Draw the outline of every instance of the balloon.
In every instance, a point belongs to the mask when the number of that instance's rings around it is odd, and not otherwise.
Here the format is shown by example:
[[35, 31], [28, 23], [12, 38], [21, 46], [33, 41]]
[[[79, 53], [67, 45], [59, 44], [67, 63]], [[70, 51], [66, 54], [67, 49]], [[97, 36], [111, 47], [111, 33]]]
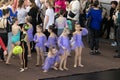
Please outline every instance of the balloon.
[[21, 46], [15, 46], [13, 49], [13, 54], [17, 55], [18, 54], [22, 54], [23, 50]]

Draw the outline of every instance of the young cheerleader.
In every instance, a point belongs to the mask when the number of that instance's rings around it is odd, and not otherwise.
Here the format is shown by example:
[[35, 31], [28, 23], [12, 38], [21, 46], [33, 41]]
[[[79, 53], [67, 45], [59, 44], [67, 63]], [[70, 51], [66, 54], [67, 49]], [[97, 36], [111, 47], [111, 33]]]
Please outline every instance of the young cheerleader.
[[[62, 72], [65, 68], [65, 70], [68, 70], [67, 66], [66, 68], [67, 58], [70, 53], [70, 49], [71, 51], [70, 46], [70, 41], [68, 37], [69, 32], [68, 28], [64, 28], [63, 32], [59, 38], [58, 39], [58, 45], [60, 49], [61, 58], [59, 68]], [[63, 69], [62, 67], [63, 65]]]
[[[9, 62], [12, 55], [13, 48], [18, 45], [20, 45], [20, 33], [21, 29], [19, 25], [18, 27], [18, 19], [16, 18], [13, 19], [12, 32], [12, 39], [11, 37], [12, 43], [12, 48], [9, 54], [8, 55], [6, 62], [6, 64], [11, 64]], [[21, 54], [20, 56], [21, 63], [22, 65]]]
[[40, 62], [40, 58], [41, 56], [42, 65], [44, 61], [44, 56], [43, 51], [45, 51], [45, 49], [46, 37], [44, 33], [43, 35], [42, 28], [40, 25], [37, 25], [36, 29], [37, 28], [36, 32], [37, 30], [37, 32], [34, 37], [34, 39], [33, 39], [36, 44], [35, 46], [37, 53], [37, 62], [36, 66], [39, 66]]
[[83, 67], [83, 65], [81, 63], [81, 54], [83, 46], [84, 46], [82, 40], [82, 36], [87, 34], [88, 32], [86, 28], [83, 28], [79, 25], [81, 24], [76, 24], [75, 26], [75, 30], [76, 30], [73, 34], [73, 38], [74, 44], [72, 45], [72, 49], [76, 50], [75, 51], [75, 54], [74, 67], [77, 67], [77, 65], [81, 67]]
[[[32, 19], [30, 16], [27, 16], [25, 19], [25, 21], [27, 25], [25, 26], [28, 26], [29, 29], [27, 30], [28, 38], [27, 45], [28, 43], [28, 57], [31, 57], [31, 49], [33, 46], [33, 27], [31, 23]], [[30, 44], [31, 44], [31, 45], [30, 46]]]
[[48, 31], [50, 34], [49, 38], [48, 36], [48, 40], [46, 44], [46, 45], [48, 48], [52, 47], [56, 47], [57, 43], [57, 36], [54, 32], [54, 25], [50, 25]]
[[56, 70], [57, 70], [56, 66], [59, 62], [59, 58], [58, 51], [55, 47], [50, 47], [49, 50], [48, 54], [45, 60], [45, 62], [43, 68], [44, 71], [42, 72], [46, 72], [51, 68], [52, 68]]
[[21, 44], [23, 49], [22, 58], [23, 64], [21, 69], [20, 72], [22, 72], [27, 69], [29, 68], [27, 68], [28, 62], [28, 45], [27, 44], [28, 40], [28, 36], [27, 32], [28, 28], [25, 24], [22, 29], [23, 34], [22, 35], [21, 40]]

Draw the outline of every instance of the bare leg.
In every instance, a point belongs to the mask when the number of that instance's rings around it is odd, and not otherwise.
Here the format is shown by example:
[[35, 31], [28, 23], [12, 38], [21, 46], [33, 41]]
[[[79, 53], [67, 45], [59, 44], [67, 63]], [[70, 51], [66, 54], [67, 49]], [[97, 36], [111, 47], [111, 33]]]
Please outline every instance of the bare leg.
[[44, 55], [43, 50], [40, 50], [40, 54], [42, 63], [43, 66], [44, 63]]
[[40, 48], [36, 47], [37, 57], [37, 61], [36, 66], [39, 66], [40, 61], [39, 63], [40, 60], [40, 56], [39, 49]]
[[68, 68], [66, 66], [67, 63], [68, 51], [66, 51], [65, 54], [64, 66], [63, 68], [66, 70], [68, 70]]
[[6, 64], [10, 64], [10, 60], [12, 55], [13, 47], [14, 49], [14, 44], [12, 44], [12, 48], [9, 54], [8, 55], [6, 62]]
[[82, 47], [80, 47], [79, 50], [78, 60], [78, 64], [80, 67], [84, 67], [85, 66], [81, 64], [81, 59]]
[[27, 43], [28, 47], [28, 57], [31, 57], [31, 49], [30, 42]]
[[64, 53], [61, 57], [59, 68], [62, 72], [63, 70], [62, 66], [63, 64], [64, 58], [65, 54]]
[[74, 64], [75, 69], [77, 67], [77, 63], [78, 55], [78, 48], [75, 49], [75, 53]]

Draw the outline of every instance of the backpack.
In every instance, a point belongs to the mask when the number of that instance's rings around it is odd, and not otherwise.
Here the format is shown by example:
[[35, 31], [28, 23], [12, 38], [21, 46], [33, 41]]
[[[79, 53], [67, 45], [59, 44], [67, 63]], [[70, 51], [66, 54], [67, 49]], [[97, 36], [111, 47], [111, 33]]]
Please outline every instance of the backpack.
[[120, 12], [118, 12], [117, 24], [118, 23], [120, 23]]

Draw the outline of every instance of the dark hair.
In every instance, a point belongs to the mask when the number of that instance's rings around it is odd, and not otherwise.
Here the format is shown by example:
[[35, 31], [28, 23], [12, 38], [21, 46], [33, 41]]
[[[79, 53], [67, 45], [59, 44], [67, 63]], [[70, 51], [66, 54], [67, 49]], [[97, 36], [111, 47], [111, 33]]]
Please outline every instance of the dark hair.
[[99, 1], [97, 0], [93, 3], [94, 8], [95, 6], [96, 8], [99, 4]]
[[5, 15], [9, 13], [9, 9], [7, 8], [8, 9], [3, 9], [2, 11], [4, 16]]
[[13, 17], [15, 18], [12, 18], [12, 24], [13, 24], [18, 20], [17, 17]]
[[111, 4], [114, 4], [116, 7], [118, 4], [118, 2], [116, 1], [111, 1]]
[[30, 6], [34, 7], [37, 7], [35, 1], [36, 0], [28, 0], [33, 4]]
[[51, 29], [54, 33], [55, 29], [55, 25], [53, 24], [54, 25], [50, 25], [49, 27], [50, 31]]
[[35, 26], [39, 28], [39, 29], [43, 29], [44, 28], [40, 25]]
[[60, 15], [64, 15], [65, 11], [64, 13], [64, 10], [61, 9], [60, 11]]
[[24, 0], [19, 0], [18, 5], [19, 8], [21, 8], [24, 2]]

